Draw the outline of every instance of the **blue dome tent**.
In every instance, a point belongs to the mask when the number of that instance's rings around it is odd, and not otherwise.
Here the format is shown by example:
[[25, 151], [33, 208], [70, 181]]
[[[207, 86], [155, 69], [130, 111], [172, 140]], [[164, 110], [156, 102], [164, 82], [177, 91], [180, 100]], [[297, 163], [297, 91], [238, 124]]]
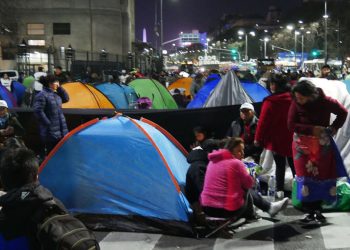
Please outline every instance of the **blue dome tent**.
[[203, 106], [210, 94], [215, 88], [221, 80], [221, 76], [218, 74], [212, 74], [208, 76], [208, 77], [202, 88], [201, 88], [197, 94], [194, 98], [187, 106], [188, 109], [198, 108], [202, 108]]
[[64, 204], [71, 212], [81, 214], [81, 217], [89, 226], [113, 230], [142, 231], [175, 234], [188, 234], [192, 232], [189, 223], [190, 210], [189, 205], [181, 190], [185, 186], [186, 173], [189, 166], [186, 160], [185, 153], [178, 143], [173, 142], [174, 139], [157, 129], [152, 123], [148, 123], [121, 116], [108, 119], [91, 121], [72, 131], [55, 147], [41, 166], [39, 178], [42, 184], [50, 189]]
[[131, 104], [136, 103], [137, 97], [136, 93], [133, 88], [123, 85], [115, 83], [103, 83], [101, 84], [96, 84], [95, 87], [108, 97], [108, 98], [114, 105], [117, 109], [129, 109]]
[[261, 102], [263, 101], [265, 97], [269, 96], [271, 93], [259, 83], [243, 82], [241, 84], [243, 88], [250, 97], [252, 98], [253, 102]]
[[22, 84], [18, 82], [14, 81], [13, 81], [11, 85], [11, 91], [15, 98], [16, 98], [18, 106], [21, 106], [22, 101], [25, 93], [26, 87]]
[[15, 98], [12, 94], [7, 88], [0, 84], [0, 99], [1, 99], [6, 101], [9, 108], [17, 107], [17, 103]]

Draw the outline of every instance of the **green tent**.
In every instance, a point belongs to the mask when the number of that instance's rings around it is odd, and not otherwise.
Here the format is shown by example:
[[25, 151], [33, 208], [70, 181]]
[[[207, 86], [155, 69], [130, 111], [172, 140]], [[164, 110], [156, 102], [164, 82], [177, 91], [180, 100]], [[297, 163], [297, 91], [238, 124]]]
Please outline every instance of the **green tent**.
[[166, 88], [157, 81], [152, 79], [136, 79], [129, 84], [130, 87], [134, 88], [134, 89], [136, 93], [139, 97], [148, 97], [151, 101], [152, 99], [152, 108], [155, 109], [177, 109], [178, 107], [175, 101], [171, 95]]

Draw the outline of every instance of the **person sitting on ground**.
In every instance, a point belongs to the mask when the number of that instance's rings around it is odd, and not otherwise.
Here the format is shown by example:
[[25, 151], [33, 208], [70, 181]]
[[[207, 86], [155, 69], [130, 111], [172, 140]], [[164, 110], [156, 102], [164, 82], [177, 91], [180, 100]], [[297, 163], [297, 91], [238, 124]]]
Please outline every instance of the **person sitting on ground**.
[[200, 195], [203, 189], [204, 179], [206, 171], [207, 166], [209, 162], [208, 157], [208, 153], [210, 153], [214, 150], [219, 149], [219, 144], [217, 140], [206, 140], [202, 145], [195, 148], [190, 152], [187, 158], [187, 161], [190, 165], [186, 175], [186, 180], [185, 193], [186, 197], [190, 204], [194, 214], [195, 222], [199, 225], [205, 225], [203, 214], [199, 201]]
[[[254, 183], [254, 179], [250, 175], [242, 161], [244, 154], [244, 144], [242, 138], [230, 138], [223, 141], [225, 144], [223, 148], [208, 155], [209, 161], [206, 171], [203, 188], [201, 195], [201, 204], [205, 213], [211, 216], [227, 218], [237, 216], [255, 220], [256, 216], [254, 209], [253, 204], [264, 211], [270, 214], [271, 217], [275, 216], [278, 212], [284, 209], [288, 204], [288, 197], [280, 201], [271, 203], [262, 198], [256, 191], [252, 190]], [[243, 204], [247, 204], [245, 208]], [[247, 201], [244, 200], [247, 196]]]
[[262, 148], [258, 146], [254, 145], [254, 139], [257, 126], [259, 120], [255, 114], [254, 106], [250, 103], [245, 103], [240, 106], [240, 117], [234, 121], [232, 123], [226, 134], [227, 137], [239, 137], [243, 139], [245, 144], [245, 157], [252, 157], [255, 162], [259, 163], [260, 159], [260, 155], [262, 152]]
[[[97, 242], [87, 236], [83, 231], [87, 230], [82, 223], [68, 214], [63, 204], [53, 196], [51, 192], [40, 184], [38, 180], [38, 170], [39, 166], [38, 161], [34, 153], [30, 150], [24, 147], [20, 147], [7, 150], [4, 154], [0, 164], [0, 180], [6, 193], [0, 196], [0, 207], [2, 207], [0, 213], [0, 249], [4, 249], [1, 244], [19, 239], [23, 239], [21, 242], [23, 246], [15, 249], [28, 249], [32, 250], [43, 249], [60, 249], [57, 245], [68, 246], [76, 243], [76, 249], [82, 250], [83, 249], [99, 249]], [[66, 241], [69, 237], [63, 238], [62, 235], [68, 236], [68, 232], [76, 238], [71, 242]], [[58, 215], [67, 215], [59, 220], [54, 219]], [[78, 228], [83, 235], [76, 233]], [[89, 238], [89, 243], [84, 238]], [[55, 242], [56, 238], [61, 240]], [[49, 225], [49, 229], [44, 225]], [[45, 232], [41, 231], [44, 227]]]
[[6, 101], [2, 100], [0, 100], [0, 150], [3, 146], [2, 143], [8, 138], [16, 135], [19, 136], [23, 136], [24, 132], [24, 128], [23, 127], [18, 120], [16, 115], [14, 113], [10, 113], [8, 110], [8, 106]]

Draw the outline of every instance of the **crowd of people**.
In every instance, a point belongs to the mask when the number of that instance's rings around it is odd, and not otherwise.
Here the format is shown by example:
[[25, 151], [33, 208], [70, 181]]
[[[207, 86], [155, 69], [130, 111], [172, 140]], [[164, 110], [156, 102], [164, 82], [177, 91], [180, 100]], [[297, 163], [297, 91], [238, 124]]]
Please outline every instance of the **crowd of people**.
[[[315, 222], [323, 223], [327, 220], [322, 213], [321, 202], [336, 200], [336, 185], [337, 173], [335, 163], [334, 145], [331, 138], [344, 123], [348, 112], [338, 101], [326, 96], [322, 90], [307, 80], [298, 80], [302, 75], [285, 72], [269, 74], [263, 84], [273, 93], [264, 100], [259, 118], [252, 103], [245, 103], [240, 106], [240, 115], [229, 127], [225, 138], [213, 139], [203, 127], [194, 128], [194, 133], [196, 140], [187, 159], [190, 166], [186, 178], [185, 194], [191, 205], [196, 224], [206, 225], [205, 216], [243, 218], [249, 221], [258, 219], [255, 206], [273, 217], [287, 206], [289, 200], [284, 189], [284, 178], [287, 164], [291, 169], [297, 186], [296, 195], [302, 203], [302, 210], [308, 214], [300, 222], [305, 223]], [[38, 160], [34, 153], [25, 147], [24, 143], [13, 136], [23, 134], [24, 130], [15, 115], [10, 113], [6, 101], [0, 100], [0, 152], [1, 156], [0, 171], [1, 189], [0, 200], [0, 234], [7, 239], [20, 235], [28, 235], [29, 245], [37, 247], [41, 242], [37, 235], [37, 226], [42, 224], [45, 218], [67, 213], [63, 205], [47, 190], [38, 183]], [[69, 101], [69, 95], [60, 85], [68, 80], [59, 66], [53, 75], [48, 75], [41, 69], [33, 76], [41, 84], [41, 88], [36, 88], [34, 82], [28, 99], [39, 122], [40, 134], [45, 149], [43, 156], [47, 155], [68, 132], [66, 121], [62, 109], [62, 103]], [[276, 169], [276, 201], [266, 200], [258, 191], [255, 183], [259, 173], [250, 174], [247, 158], [259, 164], [263, 149], [272, 151]], [[197, 74], [193, 79], [190, 95], [195, 96], [201, 88], [209, 74], [220, 72], [212, 71]], [[127, 84], [130, 78], [125, 70], [119, 77], [120, 82]], [[238, 78], [253, 77], [250, 73], [236, 71]], [[169, 76], [159, 73], [160, 82], [166, 85]], [[331, 73], [326, 66], [322, 77], [331, 79]], [[330, 114], [336, 115], [336, 119], [330, 124]], [[136, 69], [132, 77], [141, 77]], [[44, 209], [53, 210], [48, 215]], [[31, 220], [32, 216], [38, 216], [37, 220]], [[36, 215], [36, 210], [45, 211]], [[173, 74], [174, 79], [181, 76]]]

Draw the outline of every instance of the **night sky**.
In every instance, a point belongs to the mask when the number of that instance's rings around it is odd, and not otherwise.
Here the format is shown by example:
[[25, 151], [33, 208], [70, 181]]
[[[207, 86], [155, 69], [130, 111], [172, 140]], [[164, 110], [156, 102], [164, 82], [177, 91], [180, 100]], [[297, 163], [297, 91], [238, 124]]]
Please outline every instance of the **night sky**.
[[[244, 13], [251, 14], [255, 13], [265, 15], [269, 6], [273, 4], [279, 7], [284, 11], [288, 11], [302, 2], [302, 0], [163, 0], [164, 8], [163, 6], [164, 32], [164, 41], [175, 39], [181, 31], [187, 32], [193, 29], [199, 29], [202, 33], [208, 30], [218, 22], [220, 17], [225, 13]], [[136, 39], [142, 40], [142, 29], [147, 28], [148, 42], [154, 42], [154, 31], [155, 2], [160, 0], [135, 0], [136, 30]]]

